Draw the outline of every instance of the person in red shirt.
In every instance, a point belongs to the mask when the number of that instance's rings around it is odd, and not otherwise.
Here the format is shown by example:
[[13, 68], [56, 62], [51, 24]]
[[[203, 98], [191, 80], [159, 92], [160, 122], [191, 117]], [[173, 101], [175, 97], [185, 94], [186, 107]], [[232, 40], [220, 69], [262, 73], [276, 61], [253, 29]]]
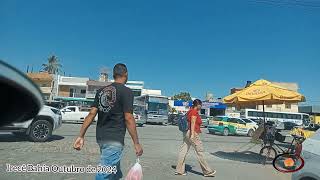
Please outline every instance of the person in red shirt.
[[198, 99], [193, 100], [193, 104], [192, 108], [188, 111], [187, 115], [188, 123], [189, 130], [185, 133], [183, 135], [183, 143], [180, 148], [178, 159], [178, 162], [176, 168], [176, 175], [186, 175], [185, 168], [185, 159], [189, 150], [191, 146], [195, 149], [196, 154], [202, 170], [205, 177], [214, 177], [216, 171], [211, 169], [207, 163], [204, 157], [204, 149], [201, 141], [199, 135], [201, 131], [200, 127], [202, 123], [201, 117], [199, 115], [198, 111], [201, 110], [202, 102]]

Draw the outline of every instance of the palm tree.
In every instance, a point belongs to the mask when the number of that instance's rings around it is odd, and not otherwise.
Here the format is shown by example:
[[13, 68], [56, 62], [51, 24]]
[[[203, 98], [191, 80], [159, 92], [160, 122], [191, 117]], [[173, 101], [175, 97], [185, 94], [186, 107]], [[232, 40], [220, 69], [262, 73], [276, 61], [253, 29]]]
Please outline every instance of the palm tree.
[[58, 59], [57, 56], [53, 55], [48, 58], [48, 63], [46, 64], [42, 64], [42, 67], [43, 71], [48, 72], [50, 74], [57, 74], [61, 72], [62, 65], [60, 64]]

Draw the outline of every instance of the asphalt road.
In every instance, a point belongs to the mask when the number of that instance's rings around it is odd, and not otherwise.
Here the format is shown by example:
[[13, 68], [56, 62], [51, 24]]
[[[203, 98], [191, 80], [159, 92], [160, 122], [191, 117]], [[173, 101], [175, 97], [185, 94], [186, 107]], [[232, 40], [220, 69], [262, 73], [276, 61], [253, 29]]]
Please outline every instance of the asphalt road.
[[[241, 136], [229, 136], [227, 137], [216, 135], [207, 134], [207, 130], [203, 129], [202, 138], [206, 153], [206, 157], [212, 168], [218, 170], [215, 178], [204, 178], [194, 152], [190, 151], [186, 161], [188, 174], [187, 176], [175, 176], [174, 174], [178, 150], [181, 143], [182, 136], [176, 126], [147, 125], [143, 127], [138, 127], [139, 136], [145, 152], [139, 161], [143, 167], [144, 180], [155, 180], [188, 179], [192, 180], [203, 179], [230, 180], [290, 180], [290, 175], [280, 173], [273, 169], [271, 165], [261, 165], [261, 157], [257, 154], [261, 146], [248, 143], [250, 138]], [[65, 165], [68, 166], [72, 165], [80, 167], [96, 166], [99, 158], [99, 150], [95, 140], [95, 124], [88, 129], [84, 149], [80, 151], [75, 151], [72, 147], [73, 140], [78, 133], [80, 128], [80, 124], [63, 124], [61, 128], [54, 132], [52, 137], [49, 142], [41, 143], [37, 143], [29, 142], [22, 138], [18, 138], [11, 134], [0, 134], [0, 180], [11, 179], [68, 179], [94, 179], [94, 173], [61, 173], [45, 172], [41, 173], [29, 172], [6, 172], [7, 165], [37, 164], [50, 166], [54, 165], [61, 166]], [[135, 162], [135, 156], [130, 138], [127, 134], [124, 156], [121, 165], [125, 176], [130, 168]]]

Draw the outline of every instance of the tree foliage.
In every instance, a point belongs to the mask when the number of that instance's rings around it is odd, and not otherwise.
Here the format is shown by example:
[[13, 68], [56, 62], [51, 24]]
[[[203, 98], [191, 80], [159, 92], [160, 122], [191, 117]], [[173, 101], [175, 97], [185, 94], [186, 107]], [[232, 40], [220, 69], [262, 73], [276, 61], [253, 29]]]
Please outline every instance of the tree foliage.
[[180, 93], [173, 96], [173, 99], [176, 100], [181, 100], [188, 101], [192, 100], [190, 93], [186, 92], [180, 92]]
[[56, 74], [61, 72], [62, 65], [60, 64], [58, 59], [57, 56], [53, 55], [48, 58], [48, 62], [46, 64], [42, 64], [42, 70], [49, 73], [50, 74]]

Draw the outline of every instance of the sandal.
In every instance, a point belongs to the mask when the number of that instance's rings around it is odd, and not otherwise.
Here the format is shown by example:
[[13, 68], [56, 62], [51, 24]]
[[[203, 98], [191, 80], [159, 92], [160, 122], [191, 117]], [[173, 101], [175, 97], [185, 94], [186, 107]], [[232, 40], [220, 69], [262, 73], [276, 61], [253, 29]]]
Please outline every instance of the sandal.
[[187, 175], [186, 172], [181, 174], [182, 173], [175, 172], [175, 175], [186, 176]]
[[216, 173], [215, 169], [214, 171], [208, 174], [205, 174], [204, 177], [214, 177]]

